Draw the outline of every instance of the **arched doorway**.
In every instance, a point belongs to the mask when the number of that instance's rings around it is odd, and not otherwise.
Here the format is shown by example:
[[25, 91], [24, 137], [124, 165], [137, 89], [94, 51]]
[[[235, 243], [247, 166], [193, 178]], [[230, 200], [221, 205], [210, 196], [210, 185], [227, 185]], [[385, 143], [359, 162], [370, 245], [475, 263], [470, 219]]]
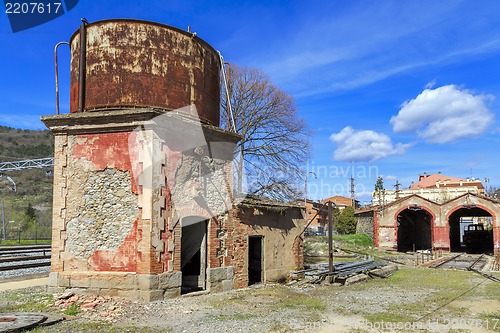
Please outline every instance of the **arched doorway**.
[[432, 238], [431, 229], [432, 215], [420, 206], [411, 206], [398, 213], [397, 218], [397, 248], [398, 252], [403, 252], [432, 249]]
[[207, 230], [208, 220], [195, 216], [181, 218], [182, 233], [181, 240], [181, 260], [182, 284], [181, 293], [187, 293], [195, 291], [204, 290], [206, 286], [207, 252]]
[[468, 206], [463, 206], [455, 210], [449, 215], [448, 220], [450, 228], [450, 248], [451, 252], [459, 252], [486, 253], [493, 252], [493, 247], [492, 216], [487, 210], [475, 205], [470, 205]]

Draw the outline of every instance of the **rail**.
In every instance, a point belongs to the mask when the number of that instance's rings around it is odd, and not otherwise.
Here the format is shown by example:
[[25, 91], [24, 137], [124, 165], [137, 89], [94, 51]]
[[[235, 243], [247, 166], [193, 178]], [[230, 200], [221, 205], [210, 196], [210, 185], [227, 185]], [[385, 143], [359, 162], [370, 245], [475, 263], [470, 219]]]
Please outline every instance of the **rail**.
[[52, 264], [49, 262], [43, 262], [41, 263], [31, 263], [15, 265], [1, 266], [0, 267], [0, 271], [9, 271], [22, 269], [29, 268], [35, 268], [49, 266]]
[[11, 271], [23, 269], [50, 266], [50, 246], [46, 245], [39, 245], [37, 246], [8, 246], [0, 247], [0, 272]]
[[37, 253], [42, 251], [44, 256], [48, 251], [50, 253], [51, 249], [51, 245], [39, 245], [37, 246], [8, 246], [0, 247], [0, 256], [7, 255], [23, 254], [27, 254], [35, 252]]

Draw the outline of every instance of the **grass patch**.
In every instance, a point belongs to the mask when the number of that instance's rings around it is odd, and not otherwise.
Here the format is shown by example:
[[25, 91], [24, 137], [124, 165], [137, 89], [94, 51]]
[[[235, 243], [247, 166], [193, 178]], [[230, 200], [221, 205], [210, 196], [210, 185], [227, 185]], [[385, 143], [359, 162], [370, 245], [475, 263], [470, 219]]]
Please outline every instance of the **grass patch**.
[[381, 322], [388, 323], [386, 322], [394, 323], [398, 323], [411, 322], [412, 318], [408, 315], [399, 313], [395, 313], [391, 311], [392, 312], [383, 312], [372, 314], [368, 314], [364, 316], [366, 320], [370, 323], [383, 323]]
[[[334, 235], [332, 237], [336, 247], [347, 247], [364, 248], [368, 248], [373, 247], [373, 240], [368, 235], [364, 234], [351, 234], [349, 235]], [[321, 243], [328, 244], [328, 236], [312, 236], [310, 237], [306, 237], [306, 242], [316, 242]]]
[[221, 310], [226, 313], [213, 317], [222, 320], [235, 320], [239, 319], [244, 320], [255, 318], [260, 318], [271, 312], [281, 311], [286, 310], [287, 316], [291, 316], [296, 319], [308, 322], [320, 320], [320, 316], [327, 308], [321, 299], [300, 292], [294, 291], [287, 287], [280, 285], [273, 285], [254, 289], [239, 290], [223, 300], [219, 299], [224, 295], [219, 295], [209, 300], [210, 305], [215, 309]]
[[13, 245], [36, 245], [45, 244], [47, 245], [51, 243], [51, 239], [31, 240], [25, 240], [21, 239], [20, 241], [16, 239], [14, 241], [13, 239], [7, 240], [1, 240], [0, 238], [0, 245], [4, 245], [8, 246]]
[[222, 314], [216, 315], [212, 315], [211, 317], [217, 320], [222, 321], [227, 321], [234, 320], [238, 321], [243, 320], [247, 320], [258, 316], [256, 314], [248, 313], [242, 313], [238, 312], [236, 313]]
[[354, 234], [350, 235], [337, 235], [333, 236], [333, 240], [336, 242], [337, 246], [344, 247], [364, 248], [368, 248], [373, 247], [373, 242], [371, 238], [367, 235], [365, 234]]
[[326, 309], [326, 306], [319, 300], [315, 298], [310, 297], [306, 295], [296, 293], [289, 296], [283, 299], [279, 304], [280, 307], [287, 308], [297, 309], [312, 310], [322, 311]]
[[0, 303], [0, 312], [4, 313], [9, 312], [40, 312], [47, 311], [53, 302], [53, 295], [49, 294], [41, 293], [33, 293], [28, 290], [22, 290], [24, 291], [11, 292], [7, 292], [2, 294], [2, 300]]
[[[480, 319], [480, 315], [474, 315], [459, 302], [480, 302], [487, 299], [494, 300], [498, 299], [498, 290], [487, 296], [487, 292], [492, 288], [497, 289], [499, 284], [487, 281], [483, 287], [484, 280], [472, 272], [434, 269], [402, 268], [393, 275], [386, 279], [376, 279], [367, 284], [359, 284], [347, 287], [351, 290], [365, 291], [379, 287], [397, 290], [403, 290], [409, 294], [414, 294], [415, 297], [405, 299], [400, 302], [387, 305], [379, 311], [371, 313], [363, 308], [357, 313], [372, 323], [389, 322], [395, 323], [416, 322], [426, 322], [430, 320], [437, 320], [441, 322], [455, 318]], [[482, 316], [483, 322], [488, 318], [492, 321], [499, 317], [499, 312]], [[400, 292], [398, 297], [404, 297]], [[498, 327], [500, 331], [500, 321]]]
[[[364, 234], [353, 234], [351, 235], [335, 235], [332, 237], [334, 242], [333, 246], [337, 248], [344, 248], [348, 249], [361, 251], [365, 252], [369, 250], [373, 247], [373, 241], [368, 235]], [[322, 253], [326, 255], [328, 254], [328, 236], [312, 236], [310, 237], [306, 237], [304, 244], [304, 254], [317, 254]]]
[[483, 313], [479, 315], [480, 321], [483, 325], [484, 328], [487, 325], [489, 329], [494, 331], [496, 332], [500, 332], [500, 311], [497, 311], [493, 313]]
[[[500, 291], [499, 284], [497, 283], [488, 283], [483, 290], [482, 295], [483, 295], [489, 299], [500, 299]], [[500, 278], [500, 274], [496, 273], [492, 273], [493, 277]]]
[[80, 320], [70, 320], [55, 324], [54, 326], [38, 327], [29, 331], [35, 333], [62, 332], [95, 333], [93, 332], [119, 333], [130, 332], [139, 333], [159, 333], [170, 332], [173, 330], [169, 328], [156, 329], [148, 327], [128, 326], [116, 326], [106, 322], [92, 322]]
[[424, 286], [428, 288], [431, 287], [435, 287], [444, 291], [453, 291], [457, 296], [460, 292], [473, 287], [470, 283], [472, 278], [474, 277], [474, 273], [465, 271], [445, 270], [437, 269], [402, 268], [385, 281], [390, 281], [391, 284], [403, 286], [406, 288], [417, 288]]

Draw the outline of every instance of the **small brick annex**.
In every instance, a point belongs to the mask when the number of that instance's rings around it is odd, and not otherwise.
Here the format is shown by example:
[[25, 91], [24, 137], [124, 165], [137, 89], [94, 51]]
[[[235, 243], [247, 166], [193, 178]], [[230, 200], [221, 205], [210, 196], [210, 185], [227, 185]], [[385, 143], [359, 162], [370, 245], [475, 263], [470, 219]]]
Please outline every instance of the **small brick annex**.
[[[232, 159], [234, 146], [241, 137], [209, 124], [200, 124], [205, 141], [194, 147], [184, 147], [183, 142], [193, 142], [190, 138], [191, 118], [180, 116], [163, 123], [160, 129], [155, 121], [169, 112], [145, 108], [124, 110], [109, 110], [48, 116], [41, 118], [55, 136], [52, 254], [49, 286], [54, 291], [72, 290], [81, 293], [121, 296], [149, 301], [178, 296], [183, 292], [202, 290], [213, 292], [245, 287], [251, 283], [287, 280], [291, 270], [303, 267], [302, 244], [301, 233], [304, 227], [303, 210], [298, 206], [254, 198], [235, 198], [232, 194]], [[178, 140], [165, 140], [163, 132]]]
[[[397, 251], [407, 251], [425, 249], [448, 251], [458, 250], [460, 233], [453, 223], [458, 221], [458, 216], [480, 216], [491, 217], [495, 252], [499, 252], [500, 244], [500, 223], [498, 219], [500, 211], [500, 202], [483, 196], [467, 193], [443, 203], [437, 203], [416, 195], [411, 195], [390, 203], [381, 208], [356, 214], [358, 219], [363, 221], [370, 220], [373, 227], [373, 233], [374, 245], [381, 249]], [[412, 233], [406, 233], [401, 230], [404, 226], [401, 220], [402, 215], [414, 224]], [[404, 237], [411, 237], [410, 241], [402, 239]]]

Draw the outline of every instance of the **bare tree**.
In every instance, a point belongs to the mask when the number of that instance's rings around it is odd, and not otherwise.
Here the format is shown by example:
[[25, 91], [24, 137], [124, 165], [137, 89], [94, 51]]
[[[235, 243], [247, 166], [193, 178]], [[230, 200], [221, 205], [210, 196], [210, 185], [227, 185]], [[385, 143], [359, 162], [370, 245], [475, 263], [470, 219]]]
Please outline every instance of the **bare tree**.
[[[235, 159], [236, 169], [236, 192], [242, 193], [244, 186], [244, 179], [247, 179], [247, 193], [254, 194], [281, 200], [294, 200], [301, 194], [303, 178], [301, 167], [305, 165], [310, 152], [309, 133], [305, 121], [298, 114], [293, 98], [276, 87], [264, 73], [256, 69], [250, 68], [238, 67], [231, 65], [228, 72], [228, 88], [236, 132], [244, 136], [238, 145], [240, 156]], [[233, 127], [229, 111], [226, 95], [223, 93], [221, 122], [223, 127], [229, 129]]]

